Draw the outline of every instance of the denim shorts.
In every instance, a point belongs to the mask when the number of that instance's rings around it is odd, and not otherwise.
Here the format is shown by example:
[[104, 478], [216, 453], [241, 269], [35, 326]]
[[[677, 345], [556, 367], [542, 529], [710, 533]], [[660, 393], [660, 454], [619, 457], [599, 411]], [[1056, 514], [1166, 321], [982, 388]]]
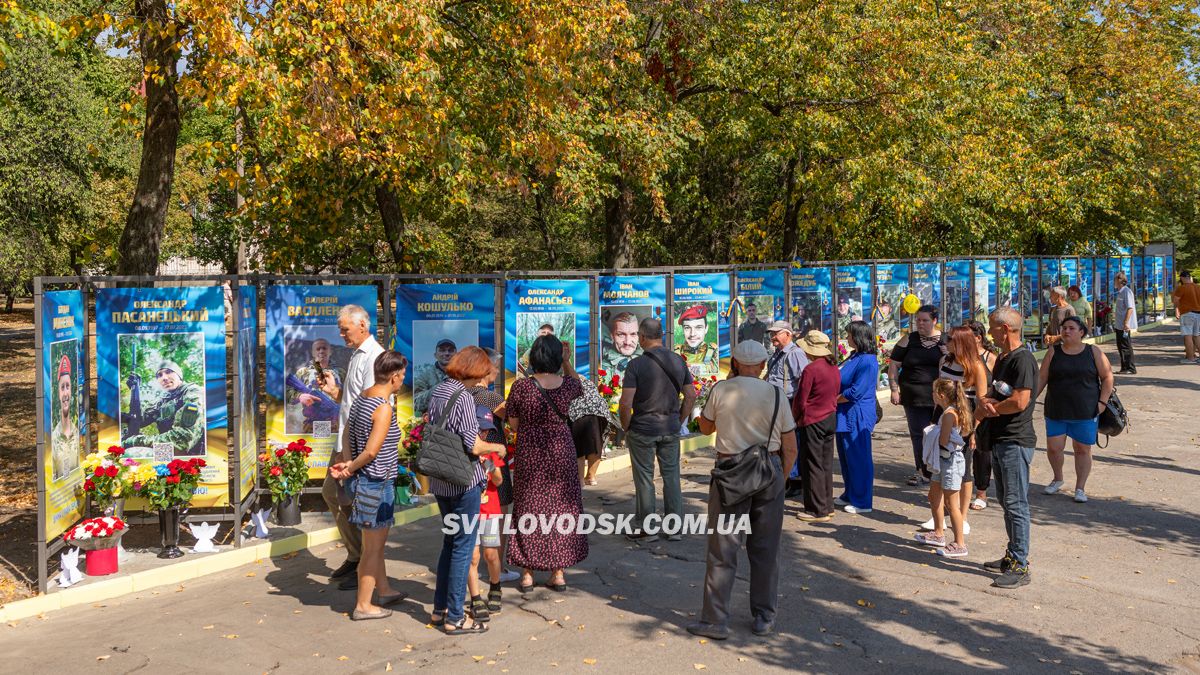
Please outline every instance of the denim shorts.
[[948, 458], [944, 452], [940, 458], [940, 472], [938, 476], [943, 490], [954, 491], [960, 490], [965, 473], [966, 464], [963, 451], [950, 452]]
[[394, 481], [389, 479], [377, 479], [366, 476], [354, 475], [347, 482], [347, 490], [352, 497], [351, 513], [349, 519], [350, 523], [362, 529], [390, 528], [394, 523], [394, 502], [395, 496]]
[[1200, 337], [1200, 312], [1188, 312], [1180, 315], [1180, 320], [1181, 334], [1185, 336], [1193, 336]]
[[504, 519], [504, 515], [494, 515], [486, 517], [481, 515], [480, 523], [477, 534], [477, 545], [486, 548], [499, 548], [501, 545], [501, 529]]
[[1078, 442], [1087, 445], [1096, 445], [1098, 437], [1098, 417], [1085, 420], [1057, 420], [1046, 418], [1045, 421], [1047, 437], [1061, 436], [1065, 435]]

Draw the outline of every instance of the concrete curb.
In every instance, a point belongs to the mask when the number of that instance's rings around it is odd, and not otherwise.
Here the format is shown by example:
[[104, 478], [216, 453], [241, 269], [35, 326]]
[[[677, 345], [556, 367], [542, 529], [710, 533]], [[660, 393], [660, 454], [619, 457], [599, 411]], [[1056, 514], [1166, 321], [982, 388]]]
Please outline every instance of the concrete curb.
[[[277, 557], [341, 540], [336, 526], [211, 554], [190, 555], [182, 561], [162, 567], [108, 579], [89, 581], [80, 586], [16, 601], [0, 606], [0, 622], [11, 622], [74, 606], [95, 603], [154, 588], [174, 585], [249, 564], [265, 558]], [[397, 512], [395, 528], [437, 516], [440, 512], [436, 503], [428, 503]], [[597, 475], [616, 473], [632, 466], [628, 454], [604, 460], [597, 468]], [[711, 445], [712, 437], [695, 435], [681, 439], [681, 453], [690, 454]]]

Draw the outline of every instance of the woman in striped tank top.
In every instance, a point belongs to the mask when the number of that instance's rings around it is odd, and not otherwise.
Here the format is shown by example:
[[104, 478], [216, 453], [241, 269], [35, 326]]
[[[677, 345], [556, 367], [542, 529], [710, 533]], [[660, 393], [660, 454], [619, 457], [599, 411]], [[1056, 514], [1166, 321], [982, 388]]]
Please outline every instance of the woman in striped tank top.
[[[351, 615], [352, 620], [383, 619], [393, 614], [387, 607], [405, 599], [405, 594], [392, 589], [386, 575], [384, 552], [389, 529], [394, 522], [394, 482], [398, 472], [398, 447], [402, 436], [390, 401], [403, 384], [407, 361], [398, 351], [385, 351], [377, 357], [374, 366], [375, 384], [365, 390], [352, 404], [342, 440], [350, 449], [351, 462], [338, 462], [329, 469], [334, 479], [343, 480], [353, 502], [349, 522], [362, 530], [362, 552], [357, 571], [359, 580], [356, 605]], [[378, 591], [378, 604], [371, 603], [374, 591]]]

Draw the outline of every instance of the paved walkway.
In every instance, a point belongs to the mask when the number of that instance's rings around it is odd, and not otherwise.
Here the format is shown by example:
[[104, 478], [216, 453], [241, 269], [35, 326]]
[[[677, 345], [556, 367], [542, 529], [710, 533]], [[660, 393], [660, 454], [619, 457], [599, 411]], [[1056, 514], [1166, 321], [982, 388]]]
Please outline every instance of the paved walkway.
[[[541, 672], [553, 667], [570, 672], [687, 672], [749, 668], [816, 672], [955, 671], [969, 667], [1053, 673], [1200, 671], [1200, 511], [1199, 366], [1180, 366], [1178, 338], [1166, 328], [1138, 337], [1140, 375], [1119, 379], [1120, 392], [1132, 413], [1133, 429], [1099, 453], [1089, 487], [1090, 503], [1077, 505], [1067, 495], [1043, 496], [1040, 489], [1050, 478], [1043, 452], [1033, 468], [1033, 584], [1015, 591], [994, 590], [980, 564], [1001, 554], [1005, 543], [999, 507], [972, 513], [971, 558], [946, 562], [910, 541], [915, 525], [928, 516], [922, 495], [902, 484], [910, 469], [901, 413], [891, 408], [877, 434], [876, 512], [862, 517], [840, 513], [830, 524], [806, 525], [790, 517], [785, 521], [778, 634], [762, 639], [749, 634], [745, 578], [736, 588], [734, 637], [723, 644], [698, 640], [682, 630], [700, 608], [704, 540], [634, 546], [621, 539], [592, 537], [591, 557], [567, 575], [573, 589], [560, 595], [541, 587], [522, 602], [513, 590], [487, 635], [449, 638], [426, 626], [439, 538], [431, 520], [392, 532], [388, 570], [411, 598], [392, 619], [354, 624], [345, 617], [353, 597], [328, 585], [325, 575], [345, 557], [340, 547], [330, 546], [90, 607], [76, 607], [0, 629], [0, 648], [9, 663], [31, 672], [381, 672], [419, 667], [460, 672]], [[632, 512], [632, 490], [627, 473], [608, 477], [585, 493], [589, 511]], [[683, 467], [689, 511], [702, 511], [711, 459], [693, 458]]]

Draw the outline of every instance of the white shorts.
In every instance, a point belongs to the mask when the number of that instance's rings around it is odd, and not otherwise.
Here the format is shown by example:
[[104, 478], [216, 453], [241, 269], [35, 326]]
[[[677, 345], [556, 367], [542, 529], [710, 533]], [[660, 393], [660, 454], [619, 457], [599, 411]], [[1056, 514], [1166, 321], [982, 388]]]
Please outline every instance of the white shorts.
[[485, 519], [481, 519], [478, 530], [477, 545], [487, 548], [499, 548], [501, 545], [501, 528], [504, 518], [498, 515], [489, 517]]
[[1181, 333], [1185, 336], [1195, 336], [1200, 337], [1200, 313], [1196, 312], [1189, 312], [1181, 315], [1180, 320]]

